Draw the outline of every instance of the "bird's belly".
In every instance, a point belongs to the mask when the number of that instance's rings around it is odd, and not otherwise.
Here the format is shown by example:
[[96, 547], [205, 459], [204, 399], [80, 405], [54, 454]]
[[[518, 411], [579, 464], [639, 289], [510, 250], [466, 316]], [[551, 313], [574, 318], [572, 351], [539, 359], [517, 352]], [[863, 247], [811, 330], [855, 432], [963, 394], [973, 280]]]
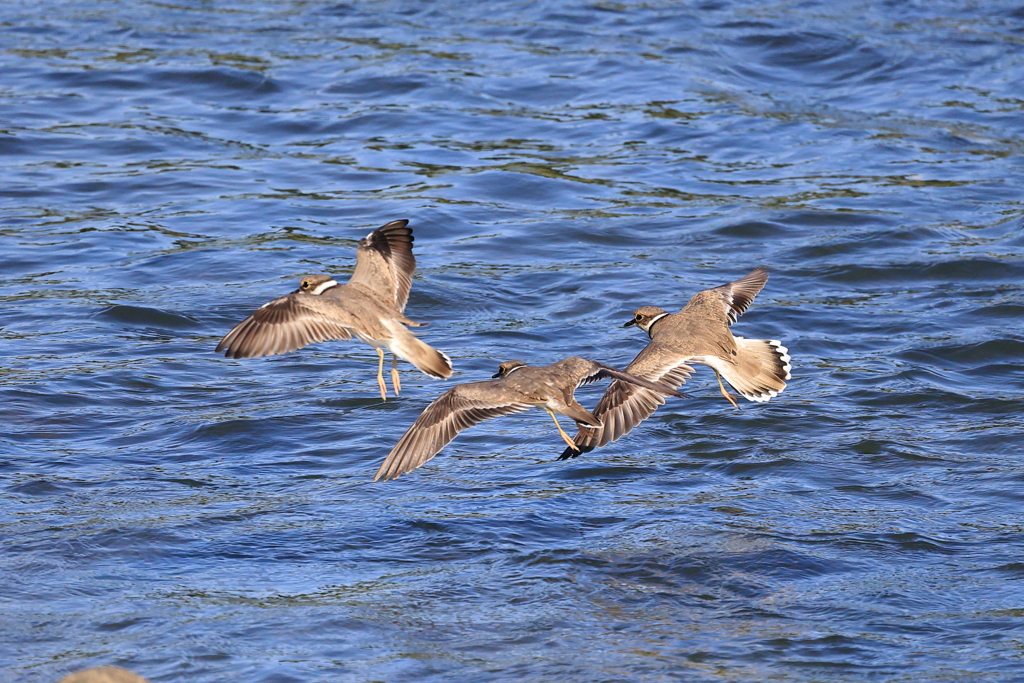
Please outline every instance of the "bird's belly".
[[562, 413], [565, 404], [562, 401], [550, 398], [543, 401], [540, 401], [533, 404], [536, 408], [543, 410], [551, 410], [557, 413]]
[[714, 355], [692, 356], [688, 362], [695, 364], [702, 364], [710, 367], [721, 373], [726, 373], [730, 372], [735, 363], [721, 357]]
[[380, 339], [370, 334], [356, 330], [352, 330], [352, 332], [359, 340], [376, 348], [380, 348], [390, 350], [390, 347], [392, 340], [388, 339]]

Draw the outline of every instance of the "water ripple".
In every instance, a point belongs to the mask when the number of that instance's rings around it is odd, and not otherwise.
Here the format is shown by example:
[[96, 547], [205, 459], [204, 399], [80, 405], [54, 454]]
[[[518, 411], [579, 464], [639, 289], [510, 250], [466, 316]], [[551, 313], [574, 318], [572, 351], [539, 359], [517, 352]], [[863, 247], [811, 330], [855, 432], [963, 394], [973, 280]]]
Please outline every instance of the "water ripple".
[[[0, 412], [0, 561], [6, 581], [1, 629], [8, 678], [43, 683], [82, 667], [116, 662], [160, 681], [741, 680], [1013, 680], [1020, 668], [1020, 426], [1024, 245], [1019, 179], [1022, 10], [1009, 2], [815, 6], [782, 2], [474, 4], [143, 3], [46, 2], [0, 9], [3, 184], [0, 188]], [[450, 386], [402, 366], [404, 395], [380, 402], [373, 349], [356, 342], [330, 342], [279, 357], [242, 362], [212, 354], [218, 338], [257, 306], [289, 291], [303, 273], [351, 274], [358, 239], [396, 217], [412, 220], [419, 266], [408, 308], [425, 340], [452, 356], [456, 382], [483, 380], [510, 357], [541, 364], [578, 354], [625, 367], [647, 338], [621, 325], [640, 304], [679, 309], [693, 293], [768, 265], [772, 279], [734, 329], [740, 336], [783, 339], [795, 361], [791, 384], [772, 402], [732, 409], [705, 368], [686, 384], [692, 398], [672, 401], [619, 442], [566, 463], [549, 417], [536, 410], [467, 429], [427, 466], [386, 486], [369, 483], [379, 460], [429, 401]], [[604, 387], [580, 388], [590, 406]]]

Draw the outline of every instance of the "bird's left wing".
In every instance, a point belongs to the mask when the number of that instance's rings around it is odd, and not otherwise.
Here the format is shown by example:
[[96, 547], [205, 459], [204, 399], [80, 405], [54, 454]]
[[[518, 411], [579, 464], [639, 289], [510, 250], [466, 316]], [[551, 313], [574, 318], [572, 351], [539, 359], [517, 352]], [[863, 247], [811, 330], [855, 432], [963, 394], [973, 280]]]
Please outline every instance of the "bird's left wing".
[[398, 220], [387, 223], [360, 240], [357, 252], [356, 266], [348, 284], [359, 285], [373, 291], [392, 303], [400, 313], [404, 310], [411, 287], [411, 280], [416, 268], [416, 262], [412, 250], [414, 238], [406, 220]]
[[699, 308], [704, 314], [732, 325], [749, 307], [758, 293], [762, 290], [768, 279], [768, 271], [766, 267], [760, 266], [742, 278], [718, 287], [699, 292], [692, 297], [686, 308], [695, 314]]

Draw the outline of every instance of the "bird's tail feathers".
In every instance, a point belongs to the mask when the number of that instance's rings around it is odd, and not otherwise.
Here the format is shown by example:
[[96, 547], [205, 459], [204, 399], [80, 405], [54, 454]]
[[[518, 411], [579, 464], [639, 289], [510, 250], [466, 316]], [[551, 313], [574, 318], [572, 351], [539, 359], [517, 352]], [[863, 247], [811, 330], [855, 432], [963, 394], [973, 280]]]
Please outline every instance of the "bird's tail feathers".
[[736, 337], [737, 348], [736, 365], [723, 365], [717, 368], [726, 380], [742, 395], [749, 400], [757, 402], [765, 402], [776, 396], [786, 388], [786, 380], [791, 379], [791, 359], [786, 348], [777, 340], [754, 340]]
[[395, 330], [396, 334], [390, 346], [390, 350], [396, 355], [411, 363], [421, 371], [430, 376], [441, 379], [448, 379], [452, 374], [452, 363], [450, 358], [445, 354], [435, 349], [419, 339], [406, 329]]

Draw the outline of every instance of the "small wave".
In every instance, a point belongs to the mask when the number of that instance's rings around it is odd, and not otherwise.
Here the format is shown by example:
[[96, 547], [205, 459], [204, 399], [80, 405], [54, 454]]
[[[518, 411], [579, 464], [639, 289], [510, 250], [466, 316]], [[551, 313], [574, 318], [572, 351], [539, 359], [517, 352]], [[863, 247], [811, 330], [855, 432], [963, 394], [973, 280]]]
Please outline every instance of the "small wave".
[[191, 329], [200, 326], [199, 322], [187, 316], [147, 307], [128, 305], [114, 305], [100, 311], [97, 315], [101, 318], [124, 324], [131, 327], [151, 327], [173, 329]]

